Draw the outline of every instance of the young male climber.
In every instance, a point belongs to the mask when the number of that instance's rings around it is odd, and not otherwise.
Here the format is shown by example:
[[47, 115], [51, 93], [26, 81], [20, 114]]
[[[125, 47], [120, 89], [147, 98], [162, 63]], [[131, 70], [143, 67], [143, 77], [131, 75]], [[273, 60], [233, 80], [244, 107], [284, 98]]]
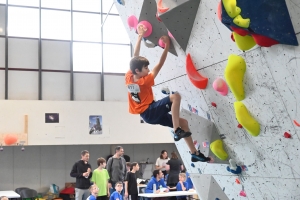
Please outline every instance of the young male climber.
[[[174, 140], [178, 141], [182, 138], [184, 138], [190, 150], [192, 162], [211, 162], [211, 157], [206, 157], [199, 151], [194, 146], [187, 120], [179, 117], [179, 113], [181, 97], [178, 93], [172, 94], [158, 101], [154, 101], [152, 87], [154, 84], [154, 80], [161, 69], [166, 59], [170, 44], [170, 40], [166, 35], [161, 38], [165, 45], [165, 47], [159, 62], [151, 71], [148, 69], [149, 61], [145, 57], [139, 56], [141, 41], [146, 30], [146, 28], [142, 25], [137, 26], [138, 38], [134, 51], [134, 56], [130, 62], [130, 69], [125, 76], [126, 85], [128, 89], [129, 111], [132, 114], [140, 114], [140, 115], [146, 123], [153, 124], [158, 124], [169, 127], [174, 129]], [[173, 115], [169, 114], [170, 110]]]

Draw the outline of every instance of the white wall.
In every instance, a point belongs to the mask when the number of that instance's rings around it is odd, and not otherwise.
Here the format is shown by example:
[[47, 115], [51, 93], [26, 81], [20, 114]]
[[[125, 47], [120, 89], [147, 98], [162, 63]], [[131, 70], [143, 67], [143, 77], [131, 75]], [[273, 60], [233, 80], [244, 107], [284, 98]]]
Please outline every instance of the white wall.
[[[152, 143], [174, 143], [173, 139], [170, 134], [168, 128], [157, 125], [152, 125], [141, 123], [139, 115], [129, 115], [127, 102], [117, 102], [73, 101], [20, 101], [16, 100], [4, 101], [0, 101], [0, 133], [21, 133], [24, 129], [24, 115], [28, 115], [28, 131], [29, 145], [53, 145], [76, 144], [116, 144], [120, 143], [125, 144]], [[102, 115], [103, 123], [103, 135], [89, 135], [89, 115]], [[59, 113], [59, 123], [45, 123], [45, 113]]]
[[[300, 169], [298, 162], [299, 158], [300, 129], [293, 124], [292, 120], [300, 120], [300, 103], [300, 84], [297, 78], [300, 74], [299, 62], [300, 48], [286, 45], [276, 45], [270, 48], [256, 47], [244, 53], [238, 49], [230, 37], [230, 31], [217, 19], [216, 12], [219, 0], [206, 1], [202, 0], [200, 4], [186, 52], [185, 54], [174, 40], [174, 42], [178, 57], [169, 54], [163, 67], [155, 82], [154, 93], [157, 100], [165, 96], [161, 92], [161, 87], [168, 87], [172, 91], [178, 91], [182, 97], [181, 108], [189, 109], [188, 104], [197, 109], [200, 116], [206, 117], [208, 112], [221, 134], [225, 134], [224, 144], [230, 158], [235, 159], [238, 163], [247, 165], [249, 170], [244, 173], [245, 180], [240, 186], [235, 183], [236, 176], [227, 172], [226, 165], [198, 163], [191, 167], [190, 155], [184, 141], [177, 142], [177, 147], [188, 169], [195, 177], [200, 172], [204, 174], [212, 174], [221, 187], [225, 187], [225, 192], [229, 199], [246, 199], [239, 195], [243, 185], [248, 199], [299, 199]], [[244, 84], [246, 95], [244, 102], [250, 112], [259, 122], [261, 126], [261, 134], [257, 137], [252, 137], [243, 129], [238, 128], [233, 106], [235, 100], [231, 91], [225, 98], [212, 89], [212, 82], [218, 77], [223, 77], [229, 54], [237, 54], [245, 58], [247, 68], [244, 80]], [[190, 54], [199, 72], [210, 79], [208, 86], [205, 90], [196, 89], [190, 82], [185, 71], [185, 63], [186, 53]], [[136, 0], [128, 2], [123, 6], [116, 4], [133, 44], [135, 44], [137, 37], [134, 31], [130, 31], [127, 25], [127, 17], [131, 15], [139, 16], [143, 1]], [[297, 35], [298, 41], [300, 41], [300, 9], [297, 2], [290, 0], [286, 0], [293, 25]], [[152, 65], [158, 62], [162, 52], [161, 48], [148, 49], [142, 44], [141, 55], [147, 57]], [[282, 136], [286, 131], [292, 133], [292, 139], [286, 139]], [[217, 108], [211, 107], [211, 102], [217, 103]]]

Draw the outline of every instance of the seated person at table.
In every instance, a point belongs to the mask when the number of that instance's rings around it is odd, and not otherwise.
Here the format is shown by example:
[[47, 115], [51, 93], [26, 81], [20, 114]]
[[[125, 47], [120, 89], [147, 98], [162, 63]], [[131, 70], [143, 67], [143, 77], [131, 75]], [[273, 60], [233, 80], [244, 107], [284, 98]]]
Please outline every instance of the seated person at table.
[[8, 197], [4, 196], [2, 196], [1, 195], [0, 200], [9, 200]]
[[[161, 170], [155, 170], [153, 171], [153, 175], [152, 177], [148, 183], [145, 190], [145, 193], [152, 193], [159, 194], [161, 192], [167, 192], [169, 191], [165, 183], [164, 179], [164, 175]], [[160, 200], [164, 200], [168, 199], [167, 195], [166, 197], [159, 197], [153, 198], [151, 199]], [[156, 186], [156, 190], [154, 193], [153, 189], [153, 185], [155, 184]], [[161, 190], [160, 188], [161, 186]], [[150, 200], [149, 198], [148, 200]]]
[[[188, 185], [186, 181], [186, 174], [184, 173], [180, 173], [179, 176], [179, 182], [178, 182], [176, 187], [177, 191], [187, 191], [188, 189]], [[177, 200], [186, 200], [186, 196], [177, 196]]]
[[192, 181], [190, 177], [190, 175], [187, 171], [186, 174], [187, 180], [186, 178], [187, 186], [188, 186], [187, 190], [191, 189], [195, 189], [194, 188]]
[[[168, 189], [164, 181], [164, 176], [161, 170], [154, 170], [153, 172], [153, 176], [148, 183], [146, 188], [145, 191], [147, 193], [154, 193], [154, 192], [153, 191], [153, 186], [155, 183], [156, 187], [156, 191], [155, 193], [157, 193], [164, 192], [168, 192]], [[160, 190], [160, 188], [161, 186], [163, 191]]]
[[120, 181], [116, 183], [115, 186], [115, 190], [117, 190], [113, 192], [110, 197], [110, 200], [123, 200], [123, 198], [121, 194], [121, 192], [123, 189], [123, 183]]

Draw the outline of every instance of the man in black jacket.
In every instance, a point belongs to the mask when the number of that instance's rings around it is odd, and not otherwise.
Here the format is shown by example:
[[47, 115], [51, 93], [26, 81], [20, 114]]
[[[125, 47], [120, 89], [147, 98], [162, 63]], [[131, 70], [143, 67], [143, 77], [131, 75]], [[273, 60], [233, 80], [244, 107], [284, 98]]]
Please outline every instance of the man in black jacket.
[[88, 162], [89, 158], [89, 153], [87, 150], [83, 150], [81, 153], [81, 160], [78, 161], [74, 164], [70, 174], [70, 176], [76, 178], [75, 196], [75, 200], [86, 200], [90, 194], [89, 188], [91, 184], [90, 181], [91, 176], [92, 176], [91, 166]]

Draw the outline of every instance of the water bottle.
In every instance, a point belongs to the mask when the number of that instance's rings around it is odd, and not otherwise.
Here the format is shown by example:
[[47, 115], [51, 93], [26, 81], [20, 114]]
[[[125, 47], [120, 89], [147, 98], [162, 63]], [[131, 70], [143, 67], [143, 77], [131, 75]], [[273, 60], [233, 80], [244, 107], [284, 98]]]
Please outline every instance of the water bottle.
[[161, 184], [160, 187], [160, 192], [163, 192], [162, 188], [163, 189], [162, 185]]
[[153, 193], [156, 193], [156, 184], [153, 184]]

